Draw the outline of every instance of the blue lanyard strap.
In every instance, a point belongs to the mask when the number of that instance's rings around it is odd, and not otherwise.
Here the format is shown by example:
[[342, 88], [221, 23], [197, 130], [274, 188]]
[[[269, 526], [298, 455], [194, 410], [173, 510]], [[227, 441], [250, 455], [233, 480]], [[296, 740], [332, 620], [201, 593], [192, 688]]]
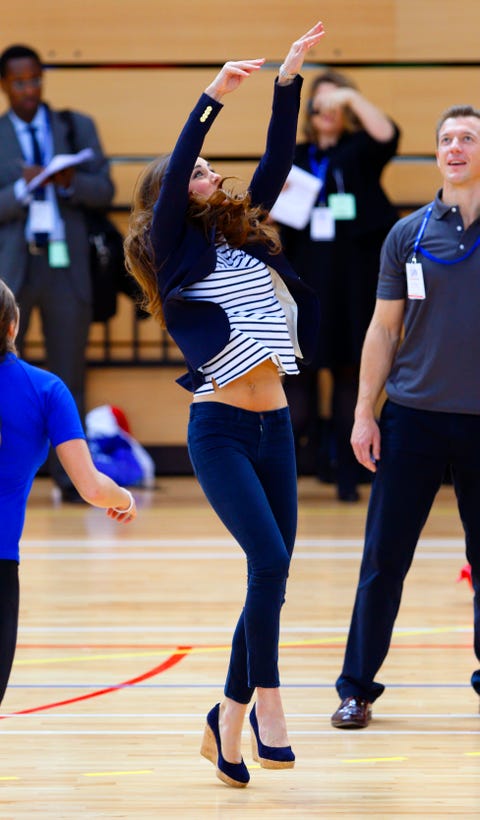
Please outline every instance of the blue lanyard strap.
[[412, 262], [416, 263], [416, 256], [418, 251], [428, 259], [436, 263], [444, 265], [453, 265], [464, 261], [469, 258], [480, 245], [480, 238], [478, 238], [471, 248], [462, 256], [452, 260], [447, 260], [441, 259], [427, 251], [420, 243], [423, 237], [434, 206], [433, 201], [429, 206], [426, 212], [415, 240], [412, 259]]
[[322, 184], [317, 202], [326, 202], [326, 177], [330, 161], [326, 156], [319, 161], [318, 162], [316, 155], [316, 148], [314, 145], [310, 145], [308, 150], [309, 156], [309, 162], [312, 173], [320, 180]]
[[419, 247], [420, 251], [425, 257], [434, 262], [444, 265], [453, 265], [464, 261], [469, 258], [480, 244], [480, 237], [473, 245], [468, 252], [467, 252], [462, 256], [452, 260], [443, 260], [435, 256], [422, 247]]
[[316, 148], [314, 145], [310, 145], [308, 150], [309, 156], [309, 161], [311, 169], [313, 174], [325, 184], [327, 172], [330, 161], [327, 157], [323, 157], [320, 161], [317, 160], [316, 155]]
[[427, 210], [415, 240], [413, 252], [413, 257], [412, 261], [416, 263], [416, 255], [419, 248], [421, 239], [422, 239], [433, 209], [434, 203], [432, 202], [429, 206]]

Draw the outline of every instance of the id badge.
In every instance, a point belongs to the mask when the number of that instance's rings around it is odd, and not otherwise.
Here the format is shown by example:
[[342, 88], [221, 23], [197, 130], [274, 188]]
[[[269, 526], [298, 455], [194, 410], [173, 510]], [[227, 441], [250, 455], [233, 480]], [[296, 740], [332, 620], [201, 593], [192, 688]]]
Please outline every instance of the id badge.
[[406, 263], [407, 288], [408, 298], [413, 299], [420, 299], [422, 300], [426, 298], [425, 287], [422, 267], [421, 263]]
[[356, 217], [356, 203], [355, 196], [350, 193], [335, 193], [328, 196], [328, 205], [332, 212], [335, 220], [354, 220]]
[[70, 266], [70, 260], [67, 243], [63, 240], [51, 241], [48, 244], [48, 260], [51, 268], [65, 268]]
[[335, 237], [335, 221], [331, 209], [328, 207], [324, 207], [320, 206], [313, 209], [311, 214], [310, 229], [310, 239], [317, 241], [323, 240], [332, 241]]
[[52, 233], [54, 226], [54, 215], [53, 206], [50, 201], [42, 200], [32, 200], [29, 207], [30, 225], [31, 230], [34, 234], [47, 233]]

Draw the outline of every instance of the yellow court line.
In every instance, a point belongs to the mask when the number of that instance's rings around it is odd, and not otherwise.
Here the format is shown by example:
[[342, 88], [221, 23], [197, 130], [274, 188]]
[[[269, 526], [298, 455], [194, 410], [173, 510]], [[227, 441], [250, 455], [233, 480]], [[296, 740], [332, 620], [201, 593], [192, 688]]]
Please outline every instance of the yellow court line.
[[19, 780], [20, 778], [21, 777], [15, 776], [0, 776], [0, 781]]
[[393, 638], [406, 637], [410, 637], [420, 635], [449, 634], [447, 633], [459, 634], [466, 631], [473, 632], [473, 627], [471, 626], [459, 627], [448, 626], [444, 627], [440, 627], [436, 628], [432, 627], [428, 627], [420, 629], [398, 629], [393, 633]]
[[398, 756], [396, 757], [387, 757], [369, 758], [359, 759], [361, 758], [353, 759], [347, 759], [340, 761], [343, 763], [361, 763], [384, 762], [399, 762], [408, 760], [408, 758], [403, 756]]
[[153, 770], [133, 770], [129, 771], [119, 771], [101, 772], [83, 773], [83, 776], [88, 777], [95, 777], [122, 776], [127, 775], [148, 774], [153, 773]]
[[[139, 652], [70, 656], [55, 658], [19, 659], [15, 661], [15, 667], [66, 663], [75, 662], [96, 661], [122, 659], [131, 659], [159, 657], [159, 651], [151, 651], [149, 652]], [[452, 633], [454, 634], [472, 630], [470, 627], [440, 627], [438, 628], [430, 628], [410, 630], [400, 630], [394, 633], [394, 638], [408, 637], [424, 635], [438, 635]], [[329, 638], [317, 638], [294, 641], [284, 641], [280, 642], [280, 648], [303, 647], [335, 644], [345, 644], [346, 636], [340, 636]], [[229, 651], [231, 648], [230, 644], [216, 646], [196, 647], [180, 649], [173, 646], [162, 653], [165, 655], [174, 654], [194, 655]]]
[[[125, 659], [131, 659], [159, 657], [159, 651], [151, 651], [149, 652], [140, 652], [100, 654], [73, 656], [63, 656], [59, 658], [51, 658], [19, 659], [15, 661], [15, 666], [26, 666], [75, 662], [95, 661]], [[173, 653], [177, 655], [210, 654], [210, 653], [231, 651], [231, 644], [226, 645], [187, 648], [183, 649], [178, 649], [173, 646], [169, 649], [164, 651], [163, 654], [169, 655]], [[338, 643], [338, 638], [328, 639], [282, 642], [280, 647], [287, 647], [317, 645], [320, 643]]]
[[480, 756], [480, 751], [475, 751], [477, 752], [468, 752], [464, 753], [464, 756], [472, 757], [476, 757]]
[[[131, 653], [111, 654], [91, 655], [71, 656], [56, 658], [44, 658], [25, 660], [15, 660], [15, 666], [26, 666], [48, 664], [55, 664], [71, 662], [104, 660], [121, 659], [160, 657], [158, 652], [149, 652], [147, 653]], [[166, 651], [162, 654], [169, 656], [173, 651], [176, 654], [189, 654], [188, 650], [175, 651], [173, 647], [172, 650]]]

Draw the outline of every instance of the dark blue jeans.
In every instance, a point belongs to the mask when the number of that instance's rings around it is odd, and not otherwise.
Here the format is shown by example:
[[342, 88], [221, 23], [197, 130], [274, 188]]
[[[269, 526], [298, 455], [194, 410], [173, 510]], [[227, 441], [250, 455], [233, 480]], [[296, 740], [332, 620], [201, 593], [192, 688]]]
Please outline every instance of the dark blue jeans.
[[[372, 487], [367, 519], [364, 551], [342, 673], [335, 684], [341, 699], [354, 695], [372, 702], [382, 694], [385, 687], [374, 679], [388, 652], [394, 624], [400, 604], [404, 580], [411, 564], [418, 539], [446, 471], [450, 465], [461, 520], [465, 531], [467, 559], [471, 565], [474, 590], [474, 647], [476, 655], [480, 660], [480, 416], [464, 414], [423, 411], [401, 406], [387, 400], [381, 415], [381, 458]], [[480, 695], [480, 669], [472, 675], [472, 684]]]
[[297, 485], [293, 436], [288, 408], [260, 413], [253, 412], [216, 402], [204, 402], [191, 404], [188, 432], [188, 448], [194, 471], [210, 504], [247, 556], [247, 592], [244, 607], [234, 633], [225, 690], [227, 696], [240, 703], [249, 703], [255, 687], [275, 688], [279, 686], [278, 653], [280, 612], [285, 596], [286, 585], [296, 532], [297, 518]]

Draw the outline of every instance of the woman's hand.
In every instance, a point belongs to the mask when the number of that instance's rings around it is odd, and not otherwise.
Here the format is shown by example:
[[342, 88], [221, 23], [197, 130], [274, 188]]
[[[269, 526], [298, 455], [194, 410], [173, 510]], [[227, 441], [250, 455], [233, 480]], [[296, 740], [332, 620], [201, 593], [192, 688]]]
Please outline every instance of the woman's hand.
[[307, 51], [316, 45], [324, 34], [324, 28], [322, 23], [318, 22], [317, 24], [292, 44], [288, 53], [282, 65], [280, 73], [280, 84], [282, 81], [282, 75], [297, 75], [301, 70]]
[[337, 87], [330, 90], [321, 91], [320, 102], [321, 109], [327, 111], [335, 111], [339, 109], [345, 110], [347, 108], [353, 109], [353, 100], [358, 93], [354, 89], [341, 87]]
[[[205, 93], [218, 101], [226, 94], [235, 91], [245, 79], [264, 65], [265, 57], [251, 60], [227, 61], [211, 84], [205, 89]], [[319, 22], [305, 34], [293, 43], [283, 64], [282, 68], [286, 74], [298, 74], [303, 64], [306, 52], [311, 48], [316, 45], [324, 33], [323, 24]]]
[[227, 61], [211, 84], [205, 89], [205, 93], [214, 99], [218, 101], [226, 94], [235, 91], [244, 80], [254, 72], [259, 70], [265, 62], [265, 57], [251, 60]]

